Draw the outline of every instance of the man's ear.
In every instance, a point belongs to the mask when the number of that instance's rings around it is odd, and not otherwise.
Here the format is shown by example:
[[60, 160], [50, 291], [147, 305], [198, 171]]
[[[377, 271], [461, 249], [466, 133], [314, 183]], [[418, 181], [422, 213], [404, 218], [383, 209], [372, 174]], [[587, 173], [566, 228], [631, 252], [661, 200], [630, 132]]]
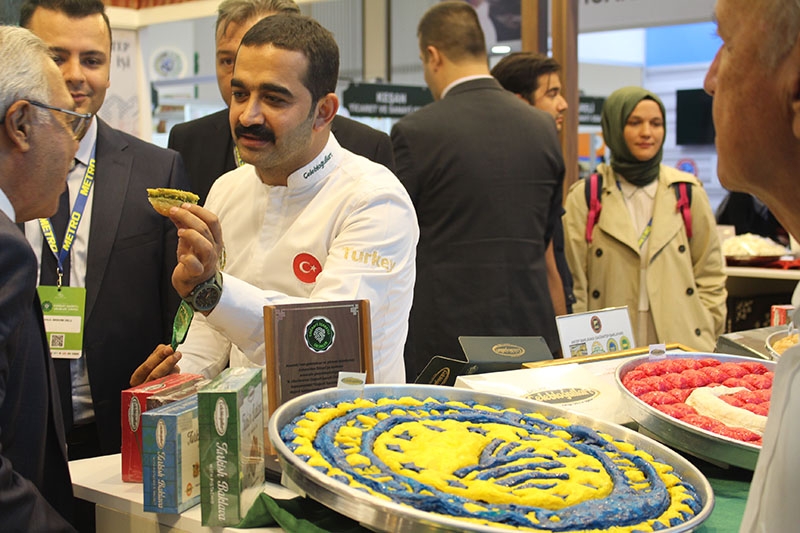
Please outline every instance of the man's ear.
[[31, 149], [30, 140], [31, 132], [33, 127], [34, 115], [35, 111], [33, 106], [28, 102], [24, 100], [17, 100], [9, 106], [2, 126], [5, 130], [7, 136], [12, 144], [21, 152], [26, 152]]
[[338, 110], [339, 106], [338, 97], [333, 93], [328, 93], [319, 100], [316, 105], [316, 109], [313, 127], [315, 130], [319, 130], [327, 125], [332, 121]]
[[791, 107], [791, 118], [793, 134], [796, 140], [800, 141], [800, 35], [798, 35], [794, 45], [787, 57], [783, 60], [783, 64], [778, 67], [780, 73], [783, 74], [781, 69], [785, 69], [785, 73], [788, 78], [787, 83], [790, 91]]
[[430, 45], [426, 47], [426, 54], [425, 58], [426, 62], [430, 62], [435, 69], [441, 66], [443, 60], [443, 56], [440, 52], [435, 46]]

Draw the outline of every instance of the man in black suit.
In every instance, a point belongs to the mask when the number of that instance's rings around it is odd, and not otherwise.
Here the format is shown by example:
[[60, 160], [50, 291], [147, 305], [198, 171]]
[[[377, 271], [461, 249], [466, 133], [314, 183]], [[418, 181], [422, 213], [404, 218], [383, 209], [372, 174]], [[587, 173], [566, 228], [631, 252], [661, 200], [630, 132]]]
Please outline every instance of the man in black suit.
[[75, 135], [89, 119], [73, 114], [74, 104], [43, 42], [25, 29], [3, 26], [0, 30], [0, 101], [4, 102], [0, 119], [0, 287], [0, 525], [3, 531], [75, 531], [67, 520], [71, 516], [72, 491], [55, 377], [46, 342], [41, 306], [36, 290], [37, 265], [35, 255], [17, 223], [54, 214], [78, 145]]
[[[55, 359], [70, 459], [117, 453], [120, 449], [120, 392], [127, 387], [130, 374], [154, 344], [170, 340], [173, 315], [181, 300], [171, 285], [171, 275], [176, 263], [177, 234], [173, 224], [150, 208], [145, 188], [152, 187], [188, 188], [180, 155], [143, 141], [115, 129], [94, 116], [76, 155], [77, 162], [68, 179], [70, 197], [62, 199], [66, 214], [83, 212], [81, 220], [67, 253], [63, 283], [72, 287], [85, 287], [85, 322], [79, 359]], [[93, 115], [100, 109], [110, 82], [111, 30], [101, 0], [26, 0], [21, 9], [20, 23], [47, 42], [78, 110]], [[38, 221], [28, 222], [25, 233], [41, 260], [41, 285], [53, 285], [56, 262]], [[76, 200], [85, 195], [86, 204], [82, 210]], [[87, 192], [85, 185], [94, 175], [93, 186]], [[59, 240], [55, 250], [64, 249]]]
[[[560, 65], [553, 58], [533, 52], [516, 52], [505, 56], [492, 68], [491, 73], [505, 89], [510, 91], [527, 103], [553, 115], [558, 132], [562, 129], [568, 105], [561, 93], [561, 82], [559, 77]], [[572, 313], [572, 305], [576, 301], [573, 291], [573, 280], [565, 257], [563, 225], [560, 218], [557, 218], [553, 238], [546, 252], [547, 270], [551, 296], [556, 314], [561, 315]]]
[[[216, 26], [216, 72], [220, 93], [226, 105], [225, 109], [201, 118], [174, 126], [170, 132], [168, 146], [181, 154], [185, 163], [192, 191], [200, 196], [200, 204], [204, 203], [211, 186], [219, 176], [237, 167], [237, 158], [231, 134], [228, 109], [231, 103], [231, 80], [235, 55], [244, 34], [260, 19], [278, 13], [300, 13], [300, 9], [293, 0], [225, 0], [219, 5]], [[342, 147], [379, 163], [394, 171], [394, 162], [391, 141], [386, 134], [353, 120], [337, 115], [333, 120], [331, 131]]]
[[433, 5], [420, 20], [417, 32], [426, 81], [436, 101], [397, 122], [391, 133], [398, 174], [414, 202], [421, 231], [417, 254], [417, 275], [405, 354], [407, 380], [413, 381], [433, 355], [456, 356], [462, 353], [457, 337], [464, 335], [538, 335], [544, 337], [553, 353], [559, 349], [555, 318], [547, 283], [545, 253], [561, 208], [561, 188], [564, 166], [553, 118], [514, 97], [490, 76], [483, 33], [473, 8], [463, 2], [446, 2]]

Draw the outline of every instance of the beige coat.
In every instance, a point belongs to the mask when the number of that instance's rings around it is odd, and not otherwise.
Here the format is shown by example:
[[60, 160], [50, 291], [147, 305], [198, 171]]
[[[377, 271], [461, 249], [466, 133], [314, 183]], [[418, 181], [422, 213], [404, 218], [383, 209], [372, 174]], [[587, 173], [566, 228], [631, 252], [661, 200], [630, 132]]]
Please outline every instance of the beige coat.
[[[652, 318], [660, 343], [680, 343], [700, 351], [713, 351], [718, 337], [723, 331], [726, 315], [726, 276], [714, 217], [706, 194], [698, 180], [687, 173], [662, 165], [654, 205], [652, 230], [647, 247], [648, 258], [646, 280]], [[635, 329], [640, 279], [640, 254], [632, 221], [610, 166], [601, 165], [599, 169], [603, 174], [602, 210], [590, 245], [585, 238], [587, 210], [584, 181], [577, 182], [570, 190], [566, 202], [564, 220], [566, 256], [574, 279], [574, 313], [627, 305]], [[671, 184], [680, 181], [693, 183], [691, 208], [693, 237], [688, 240], [682, 216], [676, 209], [676, 196]]]

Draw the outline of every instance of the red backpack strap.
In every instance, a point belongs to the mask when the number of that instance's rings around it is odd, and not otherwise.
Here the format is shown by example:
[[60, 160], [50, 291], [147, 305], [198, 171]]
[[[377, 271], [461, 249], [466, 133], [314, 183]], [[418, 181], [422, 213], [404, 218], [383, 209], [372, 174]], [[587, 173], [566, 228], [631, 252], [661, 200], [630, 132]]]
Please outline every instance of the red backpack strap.
[[585, 237], [588, 244], [592, 242], [593, 229], [598, 221], [602, 207], [601, 203], [602, 185], [602, 176], [597, 173], [594, 173], [589, 176], [588, 180], [585, 184], [585, 193], [588, 210]]
[[691, 197], [691, 184], [684, 182], [678, 182], [673, 184], [674, 185], [677, 202], [676, 205], [676, 211], [680, 211], [684, 221], [687, 237], [691, 239], [692, 235]]

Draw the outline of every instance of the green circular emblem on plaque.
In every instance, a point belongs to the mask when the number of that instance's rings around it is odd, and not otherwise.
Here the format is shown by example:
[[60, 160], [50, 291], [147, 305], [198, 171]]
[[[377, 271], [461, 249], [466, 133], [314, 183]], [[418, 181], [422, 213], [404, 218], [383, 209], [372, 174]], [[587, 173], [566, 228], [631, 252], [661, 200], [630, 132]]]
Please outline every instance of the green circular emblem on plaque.
[[41, 304], [42, 309], [44, 312], [48, 312], [52, 311], [53, 307], [53, 305], [50, 301], [46, 300]]
[[318, 316], [311, 319], [306, 326], [305, 333], [305, 342], [310, 349], [316, 352], [325, 352], [333, 345], [335, 334], [333, 324], [327, 318]]

